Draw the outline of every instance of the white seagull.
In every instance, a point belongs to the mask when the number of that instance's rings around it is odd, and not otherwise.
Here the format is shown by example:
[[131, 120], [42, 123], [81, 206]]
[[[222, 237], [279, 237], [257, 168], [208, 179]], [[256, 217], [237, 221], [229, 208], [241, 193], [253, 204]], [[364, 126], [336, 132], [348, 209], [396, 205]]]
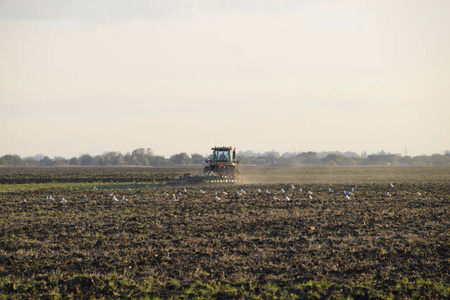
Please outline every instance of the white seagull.
[[228, 193], [224, 190], [222, 193], [223, 195], [227, 195]]
[[257, 190], [258, 193], [261, 193], [261, 191], [259, 187]]
[[217, 193], [215, 196], [215, 200], [221, 200], [220, 197], [218, 197]]
[[282, 187], [281, 189], [281, 192], [284, 193], [285, 193], [285, 191]]
[[270, 193], [267, 188], [265, 192], [268, 196]]
[[313, 198], [310, 193], [308, 196], [309, 201], [310, 200], [314, 199]]
[[128, 200], [124, 195], [122, 199], [124, 201], [128, 201]]
[[112, 200], [114, 201], [118, 201], [118, 200], [115, 195], [113, 195]]
[[177, 197], [176, 197], [174, 193], [172, 199], [174, 201], [178, 201]]
[[61, 203], [65, 203], [68, 201], [63, 197], [62, 196]]
[[391, 197], [391, 195], [388, 191], [386, 194], [387, 197]]
[[290, 199], [287, 195], [285, 198], [286, 201], [290, 201]]

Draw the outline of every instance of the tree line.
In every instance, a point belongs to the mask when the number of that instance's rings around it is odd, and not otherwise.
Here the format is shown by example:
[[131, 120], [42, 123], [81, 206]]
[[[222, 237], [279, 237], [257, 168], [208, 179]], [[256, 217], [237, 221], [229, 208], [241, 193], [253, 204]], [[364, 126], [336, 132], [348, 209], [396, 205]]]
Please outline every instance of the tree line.
[[[443, 154], [423, 155], [414, 157], [388, 153], [383, 151], [374, 154], [368, 155], [364, 152], [360, 155], [353, 152], [314, 152], [286, 153], [281, 154], [273, 151], [262, 153], [256, 153], [249, 151], [240, 153], [240, 161], [242, 165], [269, 166], [337, 166], [380, 165], [403, 166], [450, 166], [450, 151], [447, 151]], [[84, 166], [150, 166], [157, 167], [180, 166], [200, 166], [205, 163], [206, 157], [199, 154], [188, 154], [184, 152], [170, 156], [169, 158], [159, 155], [155, 155], [150, 148], [139, 148], [125, 154], [114, 151], [106, 152], [101, 155], [95, 155], [83, 154], [78, 157], [73, 157], [69, 159], [58, 157], [51, 158], [47, 156], [41, 156], [21, 158], [19, 155], [14, 155], [10, 154], [0, 157], [0, 166], [57, 166], [61, 165]]]

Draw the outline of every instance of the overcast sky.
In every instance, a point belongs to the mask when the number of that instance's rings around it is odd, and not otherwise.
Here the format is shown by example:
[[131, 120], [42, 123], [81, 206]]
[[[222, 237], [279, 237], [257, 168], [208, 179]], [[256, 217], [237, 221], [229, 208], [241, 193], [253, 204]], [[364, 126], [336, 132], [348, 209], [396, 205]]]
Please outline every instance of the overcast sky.
[[410, 155], [442, 153], [450, 147], [450, 0], [375, 0], [371, 1], [347, 0], [241, 0], [237, 1], [203, 0], [120, 1], [102, 0], [0, 0], [0, 156], [5, 154], [62, 156], [67, 157], [116, 151], [124, 153], [140, 147], [152, 148], [156, 154], [168, 156], [180, 152], [208, 154], [212, 146], [231, 145], [241, 150], [263, 151], [348, 151], [373, 153], [381, 150], [404, 154], [406, 146]]

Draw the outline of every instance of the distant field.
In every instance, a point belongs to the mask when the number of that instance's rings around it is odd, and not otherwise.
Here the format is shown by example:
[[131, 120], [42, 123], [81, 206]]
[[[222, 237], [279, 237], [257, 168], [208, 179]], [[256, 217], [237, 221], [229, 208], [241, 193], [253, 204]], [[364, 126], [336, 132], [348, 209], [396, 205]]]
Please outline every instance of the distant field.
[[[244, 177], [243, 183], [341, 183], [367, 183], [376, 182], [383, 183], [396, 181], [413, 183], [426, 182], [450, 182], [450, 167], [256, 167], [242, 166], [240, 169]], [[86, 167], [20, 168], [0, 167], [0, 184], [65, 182], [74, 183], [78, 182], [82, 183], [105, 182], [111, 183], [136, 182], [162, 182], [168, 178], [176, 177], [186, 172], [194, 174], [201, 174], [203, 169], [199, 167], [156, 168], [146, 167]]]
[[[160, 184], [168, 177], [174, 177], [185, 172], [200, 173], [202, 168], [0, 168], [0, 298], [48, 298], [207, 298], [316, 299], [320, 298], [389, 299], [407, 298], [444, 299], [450, 296], [450, 168], [370, 167], [302, 168], [242, 167], [245, 183], [238, 186], [207, 186], [202, 194], [199, 187], [169, 187]], [[111, 192], [119, 200], [114, 202]]]

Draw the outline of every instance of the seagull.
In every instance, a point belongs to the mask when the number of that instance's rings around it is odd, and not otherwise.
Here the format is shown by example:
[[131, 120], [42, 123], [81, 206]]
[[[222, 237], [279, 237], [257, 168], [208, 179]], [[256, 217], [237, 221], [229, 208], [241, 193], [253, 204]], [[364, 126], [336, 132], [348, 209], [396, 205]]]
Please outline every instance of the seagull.
[[300, 192], [302, 192], [302, 188], [300, 186], [299, 191]]
[[84, 195], [84, 199], [87, 200], [88, 199], [87, 195]]
[[236, 194], [238, 197], [240, 194], [240, 192], [238, 190]]
[[387, 197], [391, 197], [391, 195], [388, 191], [386, 194]]
[[333, 193], [334, 192], [333, 189], [329, 188], [328, 191], [329, 193]]
[[217, 193], [215, 196], [215, 200], [221, 200], [220, 197], [218, 197]]
[[239, 191], [243, 194], [246, 194], [246, 191], [241, 188], [241, 191]]
[[419, 192], [417, 192], [416, 195], [421, 196], [421, 193]]
[[286, 201], [290, 201], [290, 199], [287, 195], [285, 198]]
[[228, 193], [224, 190], [222, 193], [223, 195], [227, 195]]
[[68, 201], [63, 197], [62, 196], [61, 203], [65, 203]]
[[164, 191], [163, 195], [166, 196], [167, 194], [168, 193]]
[[201, 189], [200, 188], [200, 193], [202, 194], [206, 193]]
[[284, 193], [285, 193], [285, 191], [282, 187], [281, 189], [281, 192]]
[[353, 193], [356, 192], [356, 189], [352, 188], [351, 190]]
[[187, 193], [187, 191], [185, 187], [183, 190], [184, 193]]
[[312, 195], [312, 192], [310, 191], [307, 192], [309, 193], [307, 194]]
[[265, 192], [268, 196], [270, 193], [267, 188]]
[[295, 189], [295, 187], [292, 183], [291, 185], [291, 189]]
[[96, 190], [97, 190], [97, 187], [95, 185], [93, 189]]
[[49, 201], [51, 200], [49, 196], [46, 196], [46, 200]]
[[123, 196], [122, 200], [124, 201], [128, 201], [128, 198], [127, 200], [125, 196]]
[[346, 193], [345, 198], [348, 200], [350, 200], [349, 194], [348, 196]]
[[261, 193], [261, 191], [259, 187], [257, 190], [258, 193]]
[[114, 192], [112, 192], [111, 191], [110, 196], [114, 196]]
[[174, 193], [172, 199], [174, 201], [178, 201], [178, 200], [175, 195]]
[[179, 193], [180, 197], [182, 194], [180, 191]]
[[27, 199], [25, 197], [23, 200], [23, 203], [27, 203]]
[[309, 201], [310, 200], [312, 200], [313, 199], [310, 193], [308, 196]]
[[392, 183], [390, 183], [390, 187], [394, 188], [394, 184]]
[[114, 194], [112, 200], [114, 201], [118, 201], [118, 200]]
[[275, 196], [274, 195], [273, 200], [277, 200], [277, 197]]

